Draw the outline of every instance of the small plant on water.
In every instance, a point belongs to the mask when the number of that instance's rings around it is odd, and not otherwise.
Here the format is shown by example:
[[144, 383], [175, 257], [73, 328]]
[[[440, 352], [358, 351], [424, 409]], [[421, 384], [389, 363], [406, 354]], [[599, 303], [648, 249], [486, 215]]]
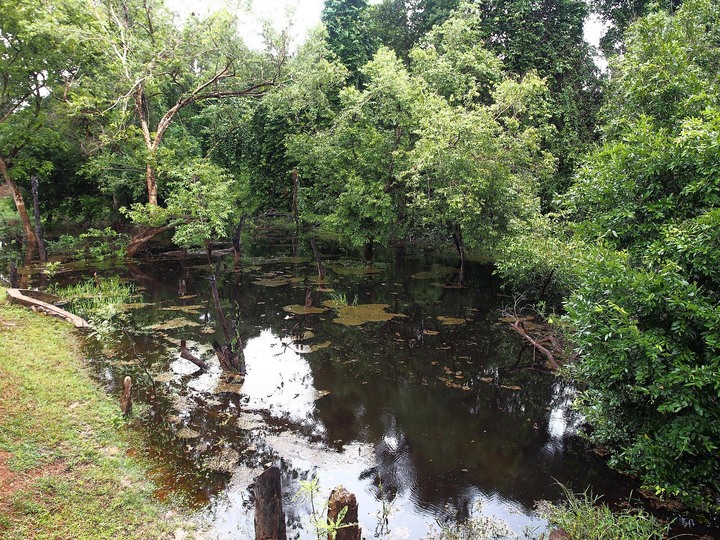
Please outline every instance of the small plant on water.
[[101, 278], [96, 277], [66, 288], [59, 288], [54, 291], [56, 295], [69, 299], [67, 309], [72, 312], [88, 320], [95, 334], [103, 340], [111, 333], [118, 329], [125, 316], [121, 306], [130, 302], [135, 293], [134, 285], [122, 282], [117, 277]]

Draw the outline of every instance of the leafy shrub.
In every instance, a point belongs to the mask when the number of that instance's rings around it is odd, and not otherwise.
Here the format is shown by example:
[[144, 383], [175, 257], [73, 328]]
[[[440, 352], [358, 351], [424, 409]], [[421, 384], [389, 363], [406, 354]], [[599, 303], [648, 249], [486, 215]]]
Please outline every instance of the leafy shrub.
[[101, 230], [92, 228], [76, 237], [69, 235], [62, 235], [57, 241], [48, 242], [48, 249], [51, 254], [60, 255], [68, 255], [84, 259], [104, 259], [122, 257], [128, 240], [127, 236], [108, 227]]

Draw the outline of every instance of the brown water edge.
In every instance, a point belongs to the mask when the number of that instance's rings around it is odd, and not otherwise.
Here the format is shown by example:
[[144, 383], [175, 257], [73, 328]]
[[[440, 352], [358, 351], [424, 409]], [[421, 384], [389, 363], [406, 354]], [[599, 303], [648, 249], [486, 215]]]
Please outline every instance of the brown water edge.
[[[281, 467], [289, 532], [303, 538], [315, 537], [309, 522], [309, 502], [294, 499], [303, 482], [317, 475], [320, 482], [319, 505], [340, 482], [358, 497], [363, 528], [368, 535], [376, 530], [385, 502], [392, 510], [384, 537], [422, 538], [437, 521], [453, 523], [477, 511], [506, 519], [516, 532], [544, 525], [532, 512], [537, 499], [561, 500], [556, 480], [579, 492], [590, 486], [612, 504], [622, 504], [636, 487], [632, 481], [611, 471], [575, 435], [580, 420], [569, 407], [575, 391], [571, 384], [539, 369], [526, 369], [533, 359], [520, 353], [521, 345], [497, 320], [499, 309], [508, 301], [487, 266], [469, 265], [464, 288], [456, 288], [452, 272], [454, 261], [421, 254], [389, 254], [370, 265], [347, 256], [323, 256], [330, 271], [321, 285], [309, 249], [294, 254], [290, 248], [269, 242], [268, 246], [253, 245], [239, 270], [233, 272], [231, 259], [222, 264], [221, 293], [227, 312], [240, 320], [249, 374], [243, 384], [223, 379], [209, 343], [219, 335], [206, 277], [215, 270], [200, 261], [149, 261], [128, 270], [126, 275], [142, 285], [147, 306], [128, 311], [131, 322], [110, 348], [89, 350], [99, 377], [111, 393], [118, 393], [126, 373], [137, 381], [138, 401], [147, 405], [137, 418], [138, 428], [148, 437], [148, 452], [158, 464], [155, 478], [162, 486], [157, 496], [181, 493], [206, 515], [217, 535], [242, 535], [252, 530], [252, 499], [248, 485], [269, 463]], [[304, 304], [309, 286], [317, 307], [342, 292], [350, 303], [386, 305], [385, 312], [403, 316], [349, 327], [336, 321], [337, 310], [305, 315], [288, 313], [284, 306]], [[211, 366], [204, 375], [178, 355], [180, 339]], [[302, 342], [312, 353], [292, 344], [292, 336], [300, 331], [312, 337]], [[694, 528], [692, 532], [715, 535], [717, 529]], [[85, 268], [67, 277], [76, 280], [87, 273]], [[183, 296], [178, 295], [179, 280], [186, 282]], [[119, 269], [100, 269], [101, 277]]]

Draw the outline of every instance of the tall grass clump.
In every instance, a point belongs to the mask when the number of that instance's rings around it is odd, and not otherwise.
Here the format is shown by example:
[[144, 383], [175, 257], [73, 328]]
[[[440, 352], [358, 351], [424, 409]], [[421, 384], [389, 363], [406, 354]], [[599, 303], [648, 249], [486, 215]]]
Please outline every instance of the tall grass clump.
[[581, 494], [574, 494], [561, 485], [566, 497], [566, 502], [559, 504], [554, 504], [543, 500], [538, 506], [539, 513], [548, 520], [553, 527], [564, 529], [570, 539], [577, 540], [660, 540], [665, 539], [670, 527], [661, 523], [651, 515], [641, 509], [630, 509], [618, 512], [614, 512], [604, 504], [599, 503], [600, 496], [595, 496], [586, 491]]
[[87, 320], [96, 334], [102, 337], [106, 336], [117, 329], [124, 319], [125, 315], [122, 307], [131, 301], [136, 292], [135, 285], [123, 282], [117, 277], [89, 279], [68, 287], [57, 289], [54, 293], [68, 300], [66, 309]]

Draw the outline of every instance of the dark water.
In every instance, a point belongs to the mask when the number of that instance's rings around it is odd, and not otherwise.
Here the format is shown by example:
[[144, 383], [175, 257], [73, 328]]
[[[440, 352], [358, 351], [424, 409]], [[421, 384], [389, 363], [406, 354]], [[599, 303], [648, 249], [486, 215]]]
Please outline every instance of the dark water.
[[[562, 500], [560, 483], [577, 492], [590, 488], [612, 502], [627, 498], [634, 486], [628, 479], [609, 470], [575, 435], [580, 421], [570, 408], [576, 390], [565, 380], [534, 366], [533, 357], [499, 319], [502, 306], [512, 303], [487, 265], [471, 263], [459, 288], [455, 259], [394, 250], [380, 255], [373, 264], [347, 255], [328, 255], [338, 250], [330, 245], [321, 246], [329, 271], [321, 286], [308, 242], [293, 245], [271, 240], [250, 246], [238, 270], [229, 255], [219, 266], [219, 291], [228, 317], [238, 320], [248, 366], [245, 381], [223, 377], [210, 343], [222, 339], [207, 277], [217, 269], [199, 258], [158, 260], [129, 267], [127, 276], [142, 288], [142, 306], [130, 306], [127, 327], [114, 346], [89, 352], [110, 392], [118, 392], [124, 375], [132, 375], [140, 395], [136, 421], [159, 465], [154, 472], [161, 496], [176, 493], [186, 496], [206, 519], [217, 538], [245, 538], [253, 535], [251, 481], [269, 464], [281, 467], [289, 537], [315, 538], [309, 498], [300, 496], [314, 477], [320, 486], [312, 504], [321, 509], [331, 489], [340, 483], [357, 496], [364, 537], [421, 539], [440, 527], [482, 514], [498, 516], [518, 535], [526, 529], [542, 532], [546, 523], [533, 511], [536, 500]], [[303, 305], [309, 288], [315, 307], [342, 294], [350, 305], [380, 304], [370, 314], [397, 314], [382, 321], [351, 325], [338, 322], [338, 309], [297, 316], [284, 306]], [[205, 374], [179, 356], [180, 339], [212, 367]], [[185, 295], [178, 295], [179, 280], [185, 280]]]

